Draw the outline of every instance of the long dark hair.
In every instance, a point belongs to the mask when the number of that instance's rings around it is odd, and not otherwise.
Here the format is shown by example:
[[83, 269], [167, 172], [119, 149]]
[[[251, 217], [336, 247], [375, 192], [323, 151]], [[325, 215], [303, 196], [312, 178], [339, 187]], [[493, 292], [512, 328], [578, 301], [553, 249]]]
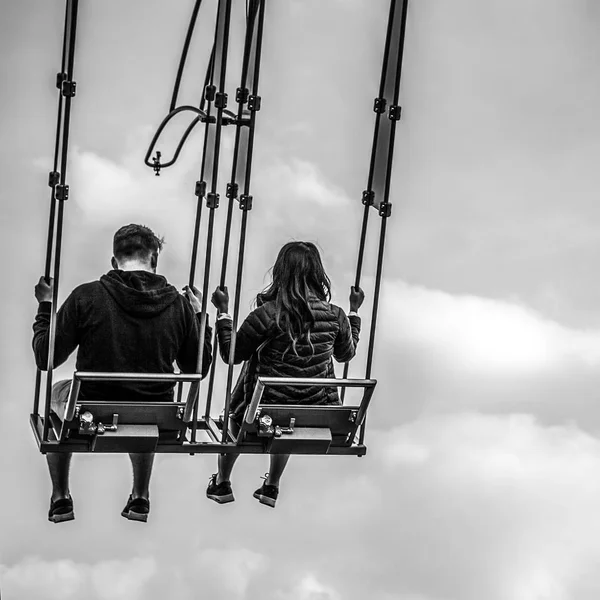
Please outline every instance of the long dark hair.
[[272, 300], [276, 303], [276, 324], [281, 331], [287, 334], [291, 342], [293, 350], [297, 355], [296, 344], [305, 335], [310, 345], [310, 333], [314, 323], [314, 319], [308, 299], [312, 296], [324, 301], [329, 301], [331, 297], [331, 283], [324, 269], [318, 249], [313, 243], [296, 241], [285, 244], [280, 250], [272, 270], [272, 284], [256, 297], [259, 305]]

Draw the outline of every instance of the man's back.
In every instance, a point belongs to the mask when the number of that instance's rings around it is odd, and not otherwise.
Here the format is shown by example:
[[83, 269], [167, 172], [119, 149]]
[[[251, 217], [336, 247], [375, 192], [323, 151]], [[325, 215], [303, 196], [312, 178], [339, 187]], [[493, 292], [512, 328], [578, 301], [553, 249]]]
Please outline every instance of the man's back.
[[[58, 312], [54, 366], [62, 364], [78, 345], [76, 369], [80, 371], [119, 372], [172, 373], [175, 360], [183, 372], [195, 372], [199, 345], [199, 323], [190, 304], [164, 277], [148, 271], [132, 271], [112, 270], [97, 281], [81, 285], [72, 292]], [[81, 398], [118, 401], [155, 400], [172, 400], [172, 383], [117, 383], [113, 384], [85, 382], [80, 391]], [[42, 302], [34, 324], [34, 337], [33, 344], [36, 362], [40, 368], [46, 368], [50, 304]], [[211, 360], [211, 331], [207, 326], [204, 344], [203, 375], [207, 373]]]

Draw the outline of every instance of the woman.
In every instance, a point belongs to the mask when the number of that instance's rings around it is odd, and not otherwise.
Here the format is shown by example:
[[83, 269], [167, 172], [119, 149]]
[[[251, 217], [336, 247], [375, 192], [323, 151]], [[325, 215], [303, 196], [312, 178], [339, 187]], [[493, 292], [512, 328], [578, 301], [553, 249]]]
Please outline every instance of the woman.
[[[281, 248], [272, 271], [273, 283], [257, 297], [257, 307], [242, 324], [236, 336], [234, 364], [249, 360], [250, 368], [244, 369], [241, 393], [241, 405], [233, 408], [236, 414], [242, 414], [251, 397], [257, 377], [301, 377], [314, 378], [335, 377], [332, 358], [345, 363], [354, 357], [360, 330], [360, 319], [357, 312], [364, 299], [364, 292], [359, 288], [351, 287], [349, 316], [340, 308], [329, 303], [331, 282], [325, 272], [318, 250], [314, 244], [307, 242], [289, 242]], [[341, 404], [336, 388], [316, 386], [304, 387], [285, 386], [265, 389], [262, 402], [282, 404]], [[239, 454], [219, 455], [218, 472], [211, 477], [207, 491], [207, 497], [219, 503], [226, 503], [234, 500], [229, 477]], [[212, 302], [218, 310], [216, 325], [221, 356], [225, 363], [229, 360], [232, 324], [228, 311], [229, 296], [226, 289], [217, 288], [212, 297]], [[262, 486], [253, 494], [261, 503], [274, 507], [277, 499], [280, 479], [289, 459], [288, 454], [271, 454], [270, 469]]]

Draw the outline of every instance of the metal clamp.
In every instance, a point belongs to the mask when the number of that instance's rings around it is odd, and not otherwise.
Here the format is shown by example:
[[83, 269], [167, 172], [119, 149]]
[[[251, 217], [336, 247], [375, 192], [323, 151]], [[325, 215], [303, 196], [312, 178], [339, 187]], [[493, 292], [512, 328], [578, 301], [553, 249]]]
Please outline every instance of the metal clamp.
[[207, 199], [206, 204], [207, 208], [211, 209], [215, 209], [219, 207], [219, 199], [220, 197], [218, 193], [211, 192], [207, 194]]
[[156, 156], [152, 158], [153, 164], [153, 169], [155, 173], [155, 177], [160, 175], [160, 171], [162, 166], [160, 162], [161, 154], [161, 152], [157, 150], [156, 152]]
[[382, 97], [379, 97], [374, 99], [374, 109], [373, 107], [374, 112], [380, 114], [384, 112], [385, 112], [386, 106], [386, 99]]
[[68, 200], [69, 196], [69, 186], [67, 185], [56, 185], [55, 190], [55, 198], [60, 201], [64, 201]]
[[228, 97], [227, 93], [219, 92], [220, 93], [216, 93], [215, 100], [215, 107], [223, 109], [227, 107], [227, 103]]
[[388, 202], [389, 203], [381, 203], [379, 207], [379, 216], [386, 218], [391, 216], [392, 206], [392, 204]]
[[237, 183], [233, 182], [235, 183], [229, 183], [227, 184], [226, 193], [226, 197], [231, 199], [233, 198], [237, 198], [238, 194], [239, 187]]
[[364, 190], [362, 196], [362, 204], [366, 206], [372, 206], [374, 203], [375, 194], [373, 190]]
[[61, 83], [61, 94], [65, 97], [74, 97], [76, 94], [76, 81], [63, 80]]
[[401, 106], [397, 105], [391, 105], [389, 108], [389, 112], [388, 116], [390, 120], [399, 121], [401, 117]]
[[49, 171], [49, 176], [48, 183], [49, 187], [52, 187], [57, 186], [60, 180], [60, 176], [59, 172], [55, 171], [51, 171], [50, 173]]
[[249, 92], [248, 88], [244, 88], [238, 87], [236, 91], [236, 100], [239, 104], [239, 102], [243, 103], [243, 104], [247, 102], [249, 97]]
[[248, 109], [255, 112], [260, 110], [261, 106], [261, 96], [255, 95], [250, 95], [248, 99]]
[[294, 431], [295, 422], [295, 418], [291, 416], [289, 427], [285, 428], [279, 426], [275, 426], [275, 430], [274, 437], [281, 437], [282, 434], [292, 434]]
[[206, 194], [206, 189], [207, 185], [205, 181], [196, 181], [195, 186], [195, 195], [199, 198], [203, 198]]
[[207, 101], [211, 102], [215, 99], [216, 91], [217, 87], [213, 85], [209, 85], [205, 87], [205, 92], [204, 96]]
[[241, 194], [239, 201], [239, 206], [241, 210], [243, 210], [248, 211], [252, 209], [253, 203], [253, 196], [245, 194]]

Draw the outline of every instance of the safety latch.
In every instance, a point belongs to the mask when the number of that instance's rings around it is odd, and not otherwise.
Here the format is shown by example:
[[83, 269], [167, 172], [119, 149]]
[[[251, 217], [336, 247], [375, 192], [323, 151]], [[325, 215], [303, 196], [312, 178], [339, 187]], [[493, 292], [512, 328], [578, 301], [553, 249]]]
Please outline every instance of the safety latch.
[[275, 437], [281, 437], [282, 434], [292, 434], [294, 431], [295, 422], [295, 418], [291, 416], [290, 421], [290, 423], [289, 427], [285, 427], [275, 426], [274, 438]]

